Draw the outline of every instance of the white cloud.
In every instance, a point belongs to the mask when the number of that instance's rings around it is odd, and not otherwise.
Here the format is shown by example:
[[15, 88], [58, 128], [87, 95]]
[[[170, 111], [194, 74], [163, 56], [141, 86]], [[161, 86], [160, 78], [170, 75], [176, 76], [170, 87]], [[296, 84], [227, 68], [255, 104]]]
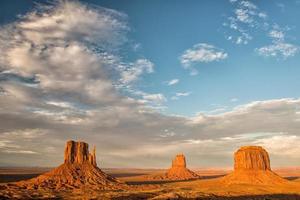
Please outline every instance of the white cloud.
[[257, 50], [259, 54], [260, 55], [268, 57], [282, 57], [285, 59], [293, 56], [299, 51], [299, 47], [293, 44], [282, 42], [274, 42], [273, 44], [259, 48]]
[[128, 65], [124, 67], [124, 68], [121, 72], [121, 81], [127, 84], [136, 81], [142, 74], [147, 73], [153, 73], [154, 71], [154, 64], [150, 61], [146, 59], [139, 59], [135, 61], [135, 62]]
[[11, 140], [15, 138], [32, 139], [40, 137], [46, 134], [46, 132], [45, 130], [37, 129], [27, 129], [23, 130], [17, 130], [9, 132], [4, 132], [0, 137], [0, 138], [4, 138], [9, 139]]
[[27, 150], [6, 150], [2, 151], [2, 152], [10, 154], [36, 154], [38, 153], [33, 151]]
[[274, 57], [281, 58], [281, 57], [285, 59], [293, 56], [299, 51], [299, 47], [296, 45], [289, 43], [288, 44], [285, 40], [285, 34], [284, 29], [280, 28], [278, 25], [274, 25], [272, 29], [269, 33], [269, 37], [271, 38], [272, 42], [272, 44], [261, 47], [255, 50], [259, 53], [257, 54], [267, 57]]
[[184, 68], [192, 70], [191, 71], [191, 75], [195, 75], [199, 72], [193, 67], [193, 65], [201, 63], [205, 63], [222, 60], [227, 58], [228, 54], [224, 52], [224, 50], [218, 48], [212, 45], [204, 43], [200, 43], [195, 45], [191, 48], [186, 50], [180, 57], [180, 61]]
[[149, 101], [159, 104], [161, 104], [167, 101], [166, 97], [162, 94], [158, 93], [159, 94], [147, 94], [143, 95], [143, 99]]
[[279, 30], [276, 30], [274, 29], [269, 32], [270, 37], [275, 38], [273, 39], [283, 40], [285, 35], [284, 35], [283, 31]]
[[177, 100], [181, 97], [185, 97], [191, 95], [191, 92], [178, 92], [174, 94], [176, 95], [174, 96], [172, 96], [171, 99], [173, 100]]
[[[268, 16], [265, 12], [260, 10], [260, 8], [251, 1], [241, 0], [243, 1], [230, 1], [234, 7], [234, 11], [233, 15], [227, 18], [229, 20], [222, 25], [231, 29], [225, 33], [225, 37], [229, 40], [237, 44], [247, 44], [253, 39], [252, 35], [257, 34], [255, 31], [260, 31], [267, 34], [267, 36], [271, 38], [272, 42], [270, 45], [266, 45], [254, 50], [260, 55], [268, 57], [282, 57], [285, 59], [289, 57], [293, 56], [298, 52], [299, 48], [297, 45], [285, 41], [285, 32], [289, 28], [282, 28], [275, 23], [268, 20]], [[276, 3], [277, 6], [284, 8], [284, 4]]]
[[237, 44], [248, 44], [251, 39], [253, 38], [251, 33], [253, 29], [262, 28], [266, 28], [264, 27], [269, 25], [268, 24], [264, 22], [268, 17], [266, 13], [261, 11], [260, 10], [254, 3], [250, 1], [243, 0], [241, 1], [230, 1], [234, 7], [232, 15], [228, 17], [226, 22], [223, 23], [223, 27], [224, 26], [229, 28], [228, 32], [226, 29], [225, 37], [233, 42]]
[[172, 137], [176, 135], [176, 133], [175, 132], [168, 129], [166, 129], [162, 132], [164, 133], [162, 133], [158, 136], [163, 138]]
[[176, 96], [180, 97], [181, 96], [188, 96], [192, 93], [190, 92], [180, 92], [176, 93]]
[[298, 156], [300, 153], [299, 147], [300, 143], [299, 141], [300, 137], [296, 135], [289, 135], [285, 134], [283, 135], [277, 135], [270, 137], [257, 139], [257, 140], [253, 142], [257, 145], [259, 145], [263, 146], [268, 149], [269, 152], [274, 155], [279, 156], [285, 156], [298, 158]]
[[[63, 155], [52, 151], [62, 152], [65, 141], [71, 139], [82, 140], [101, 148], [102, 167], [136, 167], [168, 166], [171, 158], [179, 149], [188, 155], [192, 165], [200, 166], [227, 165], [231, 166], [232, 152], [241, 145], [250, 144], [258, 144], [267, 145], [267, 141], [259, 140], [275, 137], [275, 135], [262, 135], [253, 137], [253, 133], [285, 133], [289, 146], [283, 149], [292, 149], [299, 144], [292, 143], [293, 136], [299, 137], [300, 99], [284, 99], [252, 102], [248, 104], [239, 106], [229, 111], [200, 114], [194, 117], [188, 117], [162, 114], [154, 110], [154, 102], [162, 103], [167, 100], [162, 93], [156, 92], [152, 94], [134, 89], [132, 84], [144, 74], [153, 72], [153, 64], [145, 59], [137, 61], [124, 62], [118, 52], [126, 38], [127, 25], [124, 14], [111, 10], [93, 8], [70, 1], [65, 1], [43, 14], [38, 15], [34, 12], [12, 24], [0, 28], [1, 69], [6, 71], [3, 76], [13, 75], [22, 80], [28, 80], [33, 83], [30, 87], [26, 81], [2, 81], [0, 91], [0, 165], [29, 165], [54, 166], [63, 162]], [[299, 162], [299, 152], [284, 155], [280, 154], [272, 163], [292, 164]], [[223, 58], [223, 54], [203, 59], [197, 53], [195, 61], [200, 60], [207, 62]], [[178, 98], [190, 95], [190, 92], [179, 92], [173, 95]], [[117, 87], [123, 77], [126, 77], [121, 84], [132, 92], [121, 90]], [[77, 27], [77, 21], [84, 28]], [[211, 50], [211, 46], [201, 46]], [[139, 143], [139, 152], [135, 149]], [[125, 76], [123, 70], [128, 72]], [[135, 96], [131, 98], [128, 93]], [[146, 101], [151, 106], [146, 106]], [[154, 155], [152, 160], [149, 155]]]
[[193, 63], [202, 62], [211, 62], [221, 60], [227, 58], [228, 55], [221, 49], [219, 49], [211, 45], [204, 43], [201, 43], [194, 45], [193, 48], [186, 50], [181, 57], [181, 63], [185, 66], [189, 66]]
[[173, 79], [169, 81], [168, 80], [167, 85], [172, 86], [170, 85], [174, 85], [178, 83], [179, 83], [179, 79]]

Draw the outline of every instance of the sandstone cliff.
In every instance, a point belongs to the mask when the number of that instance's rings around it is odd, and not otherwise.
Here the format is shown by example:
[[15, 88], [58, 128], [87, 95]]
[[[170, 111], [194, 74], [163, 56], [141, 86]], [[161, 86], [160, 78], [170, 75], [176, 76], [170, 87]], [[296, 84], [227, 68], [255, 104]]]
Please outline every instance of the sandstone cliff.
[[266, 150], [259, 146], [244, 146], [237, 150], [234, 154], [234, 172], [226, 176], [221, 179], [225, 184], [241, 184], [239, 183], [248, 184], [259, 184], [266, 185], [283, 184], [287, 182], [287, 181], [279, 176], [271, 170], [270, 161], [269, 156]]
[[97, 167], [96, 158], [96, 153], [94, 148], [92, 153], [89, 153], [88, 143], [82, 142], [68, 141], [66, 144], [64, 156], [64, 163], [51, 171], [39, 176], [36, 178], [27, 181], [23, 181], [18, 183], [20, 186], [25, 187], [29, 189], [34, 188], [45, 188], [58, 190], [65, 189], [81, 188], [98, 189], [117, 189], [122, 188], [126, 184], [122, 184], [112, 177], [106, 174]]
[[68, 141], [66, 144], [64, 156], [64, 163], [69, 164], [75, 163], [80, 164], [89, 163], [93, 165], [93, 166], [97, 166], [96, 161], [95, 147], [94, 146], [93, 153], [89, 153], [88, 143], [82, 142]]

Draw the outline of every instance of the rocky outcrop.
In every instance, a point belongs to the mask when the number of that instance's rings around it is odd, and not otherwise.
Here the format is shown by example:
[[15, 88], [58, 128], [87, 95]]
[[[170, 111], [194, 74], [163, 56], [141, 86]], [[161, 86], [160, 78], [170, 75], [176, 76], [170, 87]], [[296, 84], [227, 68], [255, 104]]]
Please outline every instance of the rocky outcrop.
[[153, 179], [166, 180], [189, 180], [201, 178], [198, 175], [187, 168], [186, 167], [186, 160], [184, 155], [182, 154], [178, 154], [172, 161], [172, 165], [170, 169], [163, 175], [157, 175], [153, 177]]
[[33, 188], [44, 188], [56, 190], [71, 189], [77, 188], [100, 189], [117, 189], [124, 188], [125, 184], [121, 183], [114, 178], [106, 174], [100, 169], [97, 167], [96, 158], [96, 153], [95, 146], [91, 154], [89, 151], [88, 144], [84, 142], [68, 141], [66, 144], [64, 155], [64, 163], [51, 171], [39, 176], [36, 178], [26, 181], [19, 182], [18, 185], [24, 188], [32, 189]]
[[172, 168], [186, 168], [186, 160], [184, 155], [182, 154], [178, 154], [172, 161]]
[[253, 184], [258, 185], [256, 184], [268, 185], [281, 184], [285, 184], [287, 181], [279, 176], [271, 170], [270, 161], [269, 156], [266, 150], [259, 146], [243, 146], [234, 153], [234, 172], [222, 178], [221, 181], [225, 184], [241, 184], [239, 183], [248, 184]]
[[89, 163], [95, 166], [97, 166], [96, 161], [95, 148], [94, 146], [93, 154], [89, 153], [89, 148], [87, 143], [83, 142], [68, 141], [66, 144], [64, 156], [64, 163], [69, 164], [75, 163], [80, 164]]
[[271, 170], [269, 156], [266, 150], [259, 146], [244, 146], [239, 149], [239, 150], [235, 152], [234, 157], [234, 170]]

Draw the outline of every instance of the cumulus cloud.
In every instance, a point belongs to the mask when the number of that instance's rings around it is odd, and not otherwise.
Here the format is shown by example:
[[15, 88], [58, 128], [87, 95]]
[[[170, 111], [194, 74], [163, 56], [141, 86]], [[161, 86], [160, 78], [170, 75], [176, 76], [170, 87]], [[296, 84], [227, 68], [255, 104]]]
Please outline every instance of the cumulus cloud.
[[191, 48], [186, 50], [180, 57], [180, 61], [184, 68], [189, 69], [191, 69], [191, 75], [195, 75], [199, 72], [193, 67], [193, 65], [201, 63], [205, 63], [222, 60], [227, 58], [228, 54], [224, 52], [224, 50], [218, 48], [212, 45], [204, 43], [200, 43], [195, 45]]

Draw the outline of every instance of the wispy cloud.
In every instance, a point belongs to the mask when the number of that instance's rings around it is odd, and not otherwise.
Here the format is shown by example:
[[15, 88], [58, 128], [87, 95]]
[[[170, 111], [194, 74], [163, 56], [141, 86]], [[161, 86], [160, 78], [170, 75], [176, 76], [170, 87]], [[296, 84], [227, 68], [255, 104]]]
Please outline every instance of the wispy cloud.
[[231, 101], [229, 102], [236, 102], [240, 100], [237, 98], [233, 98], [229, 100]]
[[286, 58], [294, 56], [299, 50], [299, 47], [296, 45], [289, 43], [288, 44], [285, 40], [285, 29], [280, 28], [278, 25], [274, 25], [272, 29], [268, 32], [270, 33], [268, 34], [272, 41], [272, 44], [261, 47], [255, 50], [261, 55], [267, 57], [271, 57], [282, 58], [286, 59]]
[[159, 137], [166, 138], [168, 137], [172, 137], [176, 135], [177, 134], [173, 131], [168, 129], [164, 129], [163, 131], [164, 132], [160, 134]]
[[181, 97], [186, 97], [191, 95], [191, 92], [178, 92], [173, 96], [170, 98], [173, 100], [177, 100]]
[[172, 86], [170, 85], [174, 85], [178, 83], [179, 83], [179, 79], [173, 79], [169, 81], [168, 80], [167, 85]]
[[226, 35], [227, 40], [230, 40], [237, 44], [248, 44], [249, 41], [253, 39], [253, 37], [251, 33], [253, 29], [262, 28], [263, 28], [269, 25], [268, 24], [265, 20], [269, 17], [268, 16], [265, 12], [261, 11], [254, 3], [250, 1], [243, 0], [241, 1], [230, 1], [230, 3], [234, 6], [233, 13], [232, 15], [228, 17], [226, 22], [223, 23], [223, 26], [228, 27], [230, 31], [226, 31]]
[[147, 94], [143, 95], [143, 98], [144, 100], [154, 102], [158, 104], [161, 104], [167, 101], [166, 97], [162, 94], [160, 93], [156, 94]]
[[268, 57], [282, 57], [285, 59], [293, 56], [297, 53], [299, 49], [298, 46], [289, 43], [281, 42], [275, 42], [270, 45], [265, 46], [258, 49], [257, 50], [260, 55]]
[[[228, 17], [226, 22], [223, 23], [223, 26], [228, 27], [230, 31], [226, 31], [225, 34], [227, 39], [232, 41], [237, 44], [247, 44], [257, 34], [257, 30], [261, 32], [271, 39], [272, 43], [255, 49], [256, 52], [260, 55], [268, 57], [286, 58], [294, 56], [298, 51], [299, 47], [296, 45], [286, 41], [286, 32], [289, 28], [283, 28], [269, 19], [268, 14], [260, 9], [260, 8], [251, 1], [242, 0], [240, 1], [230, 1], [234, 8], [233, 15]], [[284, 4], [280, 3], [276, 3], [276, 6], [280, 7], [281, 9], [285, 8]]]
[[121, 81], [127, 84], [136, 81], [142, 74], [147, 73], [153, 73], [154, 71], [154, 64], [150, 61], [146, 59], [139, 59], [134, 62], [135, 63], [131, 63], [128, 65], [123, 65], [123, 67], [121, 67]]
[[194, 67], [195, 65], [201, 63], [205, 63], [222, 60], [227, 58], [228, 54], [222, 49], [216, 47], [212, 45], [204, 43], [200, 43], [195, 45], [191, 48], [186, 50], [180, 57], [180, 61], [184, 68], [192, 70], [191, 71], [191, 75], [195, 75], [199, 73], [198, 72]]

